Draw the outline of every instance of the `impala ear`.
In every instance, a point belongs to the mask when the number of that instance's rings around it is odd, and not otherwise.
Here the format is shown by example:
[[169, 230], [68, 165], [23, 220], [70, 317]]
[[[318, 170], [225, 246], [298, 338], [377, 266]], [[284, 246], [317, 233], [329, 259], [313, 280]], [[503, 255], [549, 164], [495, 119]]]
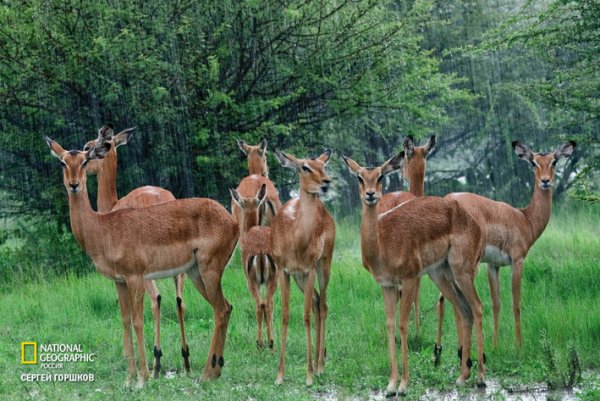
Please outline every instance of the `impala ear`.
[[327, 148], [318, 158], [318, 159], [325, 163], [326, 166], [329, 161], [331, 156], [331, 149]]
[[265, 199], [266, 193], [266, 184], [263, 183], [257, 192], [255, 198], [257, 205], [261, 205]]
[[244, 201], [243, 200], [239, 195], [239, 193], [235, 190], [231, 188], [229, 188], [230, 193], [233, 201], [241, 208], [243, 209], [244, 205]]
[[248, 146], [245, 141], [238, 139], [236, 139], [237, 144], [239, 148], [245, 156], [246, 154], [247, 156], [247, 148]]
[[414, 139], [412, 135], [409, 135], [404, 139], [403, 144], [404, 150], [407, 157], [411, 157], [414, 151]]
[[115, 148], [120, 146], [123, 145], [127, 144], [132, 137], [134, 133], [134, 131], [138, 128], [134, 127], [131, 127], [133, 128], [128, 128], [122, 131], [113, 137], [113, 143], [115, 147]]
[[264, 156], [266, 154], [267, 146], [267, 142], [266, 138], [263, 138], [260, 143], [259, 146], [260, 153]]
[[46, 136], [45, 135], [44, 139], [46, 143], [49, 147], [53, 156], [60, 159], [62, 154], [66, 151], [58, 144], [58, 143]]
[[404, 150], [399, 153], [387, 161], [381, 166], [382, 174], [386, 175], [394, 171], [401, 169], [404, 156]]
[[528, 162], [532, 164], [534, 164], [534, 156], [532, 152], [527, 145], [524, 144], [519, 141], [513, 141], [512, 146], [515, 151], [515, 152], [519, 158]]
[[276, 150], [275, 153], [276, 157], [281, 165], [285, 167], [296, 169], [300, 168], [301, 164], [297, 158], [290, 154]]
[[105, 125], [99, 129], [98, 134], [98, 139], [102, 141], [110, 141], [114, 135], [113, 126], [112, 124], [107, 124]]
[[554, 156], [555, 160], [559, 160], [562, 158], [567, 158], [571, 156], [576, 146], [576, 142], [574, 141], [567, 141], [567, 142], [563, 144], [555, 151]]
[[434, 135], [432, 135], [428, 141], [424, 146], [425, 153], [425, 157], [432, 151], [435, 146], [436, 142], [436, 136]]
[[360, 165], [350, 158], [344, 155], [343, 154], [342, 158], [344, 162], [347, 166], [350, 171], [353, 175], [358, 175], [358, 173], [362, 167]]
[[110, 150], [112, 146], [111, 142], [104, 142], [102, 143], [97, 143], [96, 145], [86, 152], [86, 159], [88, 160], [103, 159], [107, 154]]

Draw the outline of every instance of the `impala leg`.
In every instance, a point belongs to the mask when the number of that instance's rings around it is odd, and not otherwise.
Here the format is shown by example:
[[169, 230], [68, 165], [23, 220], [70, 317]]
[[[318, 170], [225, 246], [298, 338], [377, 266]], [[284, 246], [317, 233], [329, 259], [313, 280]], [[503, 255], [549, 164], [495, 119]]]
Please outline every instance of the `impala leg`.
[[[321, 348], [320, 339], [321, 317], [320, 319], [320, 307], [321, 301], [319, 292], [313, 286], [312, 291], [312, 310], [314, 314], [315, 318], [315, 338], [316, 336], [315, 346], [317, 357], [319, 353], [318, 350]], [[305, 293], [306, 281], [309, 275], [295, 274], [292, 276], [294, 280], [305, 296], [307, 295]], [[316, 265], [320, 267], [320, 262]]]
[[[474, 277], [473, 277], [466, 273], [459, 275], [454, 275], [461, 289], [462, 294], [468, 303], [471, 309], [476, 331], [478, 362], [478, 368], [477, 387], [482, 388], [486, 387], [485, 380], [485, 374], [486, 370], [485, 365], [485, 361], [483, 337], [482, 324], [483, 305], [475, 289], [473, 282]], [[469, 329], [468, 335], [470, 344], [471, 331]], [[470, 355], [470, 346], [468, 350], [467, 355]]]
[[472, 363], [470, 356], [472, 317], [471, 311], [466, 301], [462, 295], [458, 293], [456, 288], [451, 280], [451, 276], [447, 276], [444, 272], [439, 269], [429, 273], [430, 277], [436, 284], [442, 293], [443, 297], [452, 303], [454, 310], [456, 319], [457, 333], [462, 356], [461, 361], [461, 374], [456, 383], [459, 385], [463, 384], [468, 378], [470, 374], [470, 367]]
[[265, 314], [265, 318], [267, 326], [268, 344], [268, 348], [272, 350], [274, 346], [273, 337], [273, 317], [274, 303], [273, 298], [277, 288], [278, 273], [276, 268], [272, 270], [267, 283], [266, 293]]
[[444, 317], [444, 304], [445, 298], [441, 293], [438, 298], [437, 307], [436, 305], [438, 323], [437, 326], [437, 334], [436, 343], [434, 349], [434, 365], [438, 367], [441, 361], [442, 345], [443, 319]]
[[417, 331], [419, 330], [420, 326], [420, 277], [417, 277], [416, 280], [415, 288], [414, 301], [414, 317], [415, 327]]
[[386, 324], [388, 339], [388, 349], [391, 367], [389, 381], [386, 390], [387, 395], [394, 395], [397, 389], [399, 373], [398, 373], [396, 347], [395, 339], [396, 317], [396, 307], [398, 300], [398, 291], [396, 287], [382, 287], [382, 289], [386, 318]]
[[287, 272], [283, 271], [281, 275], [281, 282], [282, 314], [282, 325], [281, 340], [279, 364], [277, 378], [275, 382], [276, 386], [282, 384], [285, 371], [285, 360], [286, 344], [287, 332], [290, 315], [289, 309], [290, 291], [290, 276]]
[[311, 386], [313, 383], [313, 372], [312, 353], [311, 330], [311, 311], [313, 304], [313, 296], [316, 272], [311, 269], [304, 281], [304, 304], [303, 319], [305, 328], [306, 336], [307, 371], [307, 375], [306, 382], [307, 386]]
[[326, 353], [326, 343], [325, 328], [328, 311], [327, 298], [327, 289], [330, 276], [331, 258], [322, 259], [322, 262], [318, 265], [317, 270], [319, 285], [319, 291], [320, 295], [319, 306], [320, 324], [318, 327], [318, 333], [316, 353], [317, 353], [317, 366], [316, 371], [317, 375], [324, 373]]
[[408, 327], [411, 308], [419, 291], [419, 279], [403, 280], [403, 292], [400, 304], [400, 329], [401, 341], [402, 363], [403, 372], [401, 381], [397, 393], [399, 395], [405, 394], [409, 381], [408, 354]]
[[146, 356], [144, 336], [144, 291], [144, 279], [140, 276], [134, 276], [127, 279], [127, 285], [132, 303], [133, 321], [133, 325], [136, 335], [138, 350], [138, 386], [142, 388], [149, 376]]
[[174, 277], [174, 280], [176, 289], [177, 315], [180, 327], [182, 346], [182, 355], [184, 362], [184, 366], [185, 370], [189, 373], [191, 371], [191, 367], [189, 359], [189, 348], [188, 344], [185, 330], [184, 319], [186, 308], [182, 296], [185, 277], [185, 273]]
[[[260, 294], [260, 286], [256, 280], [256, 272], [254, 269], [259, 268], [255, 265], [252, 270], [248, 271], [246, 275], [247, 283], [248, 288], [255, 302], [256, 310], [257, 330], [258, 328], [256, 345], [258, 349], [263, 349], [265, 345], [263, 341], [262, 328], [262, 323], [264, 314], [263, 309], [264, 309]], [[251, 256], [249, 262], [252, 267], [252, 259], [257, 260], [255, 259], [261, 256]]]
[[161, 368], [161, 363], [162, 351], [160, 343], [160, 328], [161, 312], [160, 308], [161, 304], [161, 297], [155, 281], [151, 280], [144, 280], [144, 287], [146, 292], [150, 298], [151, 302], [151, 308], [154, 320], [154, 343], [153, 354], [154, 358], [153, 363], [153, 377], [158, 379]]
[[512, 271], [512, 284], [513, 306], [513, 310], [515, 322], [515, 327], [517, 344], [520, 351], [522, 348], [521, 325], [520, 310], [521, 286], [522, 277], [523, 271], [523, 259], [520, 259], [513, 262]]
[[488, 264], [488, 280], [489, 282], [492, 301], [494, 328], [493, 344], [495, 348], [498, 342], [499, 320], [499, 315], [501, 307], [500, 297], [499, 276], [499, 266]]
[[213, 316], [215, 324], [207, 361], [204, 368], [203, 375], [203, 379], [211, 379], [218, 378], [225, 363], [223, 354], [229, 317], [232, 308], [223, 295], [221, 283], [222, 274], [225, 263], [221, 263], [215, 258], [205, 265], [201, 265], [199, 281], [203, 283], [210, 303], [213, 309]]
[[125, 383], [127, 387], [131, 386], [133, 380], [136, 375], [136, 371], [133, 348], [132, 327], [132, 307], [128, 289], [125, 283], [115, 282], [118, 295], [122, 319], [123, 331], [123, 352], [127, 360], [128, 366], [128, 371]]

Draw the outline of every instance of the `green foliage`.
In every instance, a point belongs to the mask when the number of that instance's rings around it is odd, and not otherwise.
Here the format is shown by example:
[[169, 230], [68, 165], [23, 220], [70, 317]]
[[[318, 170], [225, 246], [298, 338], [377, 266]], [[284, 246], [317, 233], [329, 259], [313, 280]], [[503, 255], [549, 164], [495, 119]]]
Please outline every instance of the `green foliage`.
[[94, 270], [93, 265], [89, 259], [83, 252], [68, 229], [52, 220], [43, 220], [38, 218], [22, 219], [12, 228], [6, 231], [6, 235], [11, 238], [12, 245], [5, 244], [0, 246], [0, 287], [9, 287], [17, 283], [25, 283], [31, 281], [43, 281], [67, 274], [84, 275]]
[[67, 148], [80, 148], [103, 122], [113, 122], [117, 128], [135, 125], [139, 128], [136, 140], [123, 151], [119, 187], [124, 191], [147, 183], [170, 188], [178, 198], [202, 194], [229, 203], [228, 185], [235, 187], [245, 172], [245, 165], [237, 159], [236, 136], [253, 143], [266, 136], [272, 148], [280, 147], [303, 153], [319, 151], [326, 145], [336, 145], [341, 131], [354, 149], [370, 155], [372, 149], [363, 142], [350, 139], [358, 124], [369, 123], [385, 145], [379, 152], [387, 154], [402, 140], [398, 132], [420, 135], [446, 122], [445, 105], [470, 99], [467, 93], [451, 87], [459, 80], [451, 74], [439, 74], [439, 61], [419, 45], [433, 1], [422, 0], [400, 7], [393, 1], [288, 2], [258, 1], [113, 3], [69, 0], [6, 3], [0, 6], [0, 129], [3, 133], [0, 143], [1, 188], [7, 191], [11, 204], [33, 213], [42, 210], [63, 217], [66, 211], [56, 177], [60, 174], [47, 163], [50, 159], [40, 137], [42, 133], [56, 138]]

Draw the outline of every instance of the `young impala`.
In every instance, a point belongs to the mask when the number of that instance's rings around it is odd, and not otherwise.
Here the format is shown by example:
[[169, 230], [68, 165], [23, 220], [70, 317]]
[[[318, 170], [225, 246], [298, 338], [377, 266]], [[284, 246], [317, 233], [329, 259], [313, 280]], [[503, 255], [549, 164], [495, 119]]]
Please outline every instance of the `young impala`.
[[143, 328], [143, 309], [144, 281], [175, 276], [186, 272], [201, 294], [212, 306], [215, 326], [208, 356], [203, 373], [203, 378], [215, 378], [219, 376], [224, 363], [223, 353], [228, 323], [232, 308], [222, 293], [221, 280], [224, 269], [232, 253], [238, 238], [238, 227], [232, 216], [218, 203], [209, 199], [190, 199], [176, 200], [143, 208], [123, 209], [107, 213], [97, 213], [92, 210], [86, 187], [86, 171], [88, 163], [92, 160], [104, 157], [113, 145], [107, 141], [87, 151], [65, 150], [56, 142], [46, 137], [47, 143], [53, 155], [59, 159], [63, 172], [63, 182], [68, 194], [71, 228], [78, 243], [93, 260], [98, 272], [115, 282], [119, 296], [124, 332], [124, 347], [129, 367], [126, 384], [130, 384], [136, 374], [131, 327], [135, 330], [138, 348], [138, 384], [143, 386], [149, 375], [147, 364]]
[[[141, 208], [168, 201], [176, 200], [172, 193], [162, 188], [153, 186], [146, 186], [135, 189], [122, 198], [118, 199], [116, 186], [117, 162], [117, 147], [127, 144], [135, 129], [129, 128], [115, 135], [112, 126], [106, 125], [99, 130], [97, 139], [88, 142], [84, 147], [84, 152], [110, 142], [111, 147], [104, 158], [92, 160], [87, 164], [87, 174], [96, 175], [98, 182], [97, 205], [98, 212], [103, 213], [122, 209], [135, 208]], [[161, 296], [155, 280], [144, 280], [144, 286], [145, 290], [151, 301], [151, 306], [154, 322], [153, 374], [156, 379], [159, 375], [161, 367], [162, 348], [160, 344]], [[186, 274], [181, 274], [174, 277], [176, 289], [177, 313], [180, 326], [182, 345], [182, 354], [186, 371], [190, 372], [189, 351], [185, 331], [184, 323], [185, 305], [182, 298], [183, 286]]]
[[[454, 200], [464, 207], [473, 218], [483, 227], [486, 241], [485, 252], [482, 261], [488, 263], [488, 277], [492, 299], [494, 322], [494, 345], [497, 345], [498, 335], [498, 321], [500, 309], [500, 295], [498, 271], [500, 266], [512, 265], [512, 287], [513, 307], [517, 345], [522, 348], [520, 309], [520, 294], [524, 260], [528, 252], [544, 230], [550, 218], [552, 205], [552, 189], [554, 178], [554, 168], [559, 160], [570, 157], [576, 146], [575, 141], [569, 141], [563, 144], [553, 153], [533, 153], [528, 146], [515, 140], [512, 145], [518, 157], [530, 164], [534, 174], [535, 183], [532, 197], [528, 207], [521, 209], [471, 193], [450, 193], [444, 198]], [[439, 354], [441, 350], [441, 337], [444, 297], [440, 296], [438, 304], [438, 332], [436, 348], [436, 363], [439, 363]]]
[[[311, 304], [315, 315], [316, 359], [316, 375], [322, 374], [325, 366], [325, 324], [327, 316], [327, 301], [326, 292], [329, 280], [335, 236], [335, 223], [318, 197], [327, 193], [330, 187], [331, 178], [325, 173], [325, 167], [330, 158], [331, 151], [327, 150], [317, 158], [300, 159], [282, 152], [275, 152], [281, 165], [297, 170], [300, 181], [300, 197], [287, 202], [274, 218], [271, 228], [271, 247], [275, 263], [281, 270], [282, 324], [281, 344], [279, 366], [276, 384], [282, 384], [284, 375], [287, 332], [290, 314], [289, 309], [291, 275], [304, 294], [304, 305], [303, 316], [306, 335], [307, 371], [306, 383], [310, 386], [313, 382], [313, 371], [311, 337]], [[319, 291], [314, 288], [317, 279]]]
[[[242, 197], [236, 190], [231, 190], [232, 199], [239, 207], [241, 211], [240, 230], [240, 246], [242, 253], [242, 264], [247, 280], [248, 288], [256, 303], [256, 314], [258, 326], [258, 332], [256, 344], [259, 349], [263, 349], [266, 345], [263, 341], [262, 328], [263, 318], [267, 324], [268, 348], [273, 350], [273, 342], [272, 321], [274, 304], [273, 297], [277, 288], [278, 270], [272, 256], [270, 240], [271, 234], [271, 228], [266, 226], [259, 226], [261, 206], [265, 200], [266, 194], [266, 187], [264, 183], [253, 198]], [[261, 289], [264, 285], [266, 292], [263, 300], [261, 296]]]
[[402, 158], [400, 153], [377, 168], [364, 168], [351, 159], [344, 156], [345, 163], [358, 180], [360, 193], [363, 203], [361, 233], [361, 245], [363, 264], [381, 286], [384, 300], [391, 370], [387, 393], [395, 393], [398, 382], [398, 373], [395, 342], [396, 307], [398, 299], [397, 287], [402, 284], [403, 291], [401, 299], [400, 323], [403, 375], [397, 392], [401, 394], [406, 390], [409, 379], [407, 352], [408, 322], [410, 308], [416, 294], [417, 278], [427, 273], [460, 312], [462, 319], [456, 323], [463, 326], [461, 330], [464, 356], [458, 384], [464, 383], [469, 376], [471, 364], [467, 361], [471, 346], [472, 327], [475, 323], [478, 349], [478, 386], [485, 386], [485, 361], [483, 349], [482, 316], [482, 305], [473, 285], [476, 268], [483, 251], [483, 244], [480, 227], [457, 202], [449, 201], [436, 197], [422, 197], [413, 199], [383, 214], [377, 213], [377, 204], [382, 195], [382, 182], [385, 175], [400, 168]]

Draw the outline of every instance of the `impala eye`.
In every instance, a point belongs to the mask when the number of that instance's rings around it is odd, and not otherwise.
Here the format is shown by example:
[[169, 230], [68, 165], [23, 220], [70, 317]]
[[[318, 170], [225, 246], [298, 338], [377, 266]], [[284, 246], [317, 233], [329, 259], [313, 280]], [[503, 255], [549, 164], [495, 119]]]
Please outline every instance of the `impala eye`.
[[84, 160], [81, 166], [84, 167], [88, 164], [88, 160], [86, 160], [88, 159]]
[[62, 160], [60, 160], [61, 169], [62, 167], [63, 169], [66, 168], [67, 164]]
[[362, 177], [357, 175], [357, 180], [358, 178], [359, 183], [364, 185], [364, 181]]
[[551, 163], [551, 166], [554, 167], [556, 165], [557, 161], [557, 159], [553, 159]]
[[381, 183], [383, 180], [384, 176], [382, 173], [377, 179], [377, 183]]
[[313, 171], [308, 167], [305, 165], [303, 165], [302, 168], [303, 171], [309, 173]]

